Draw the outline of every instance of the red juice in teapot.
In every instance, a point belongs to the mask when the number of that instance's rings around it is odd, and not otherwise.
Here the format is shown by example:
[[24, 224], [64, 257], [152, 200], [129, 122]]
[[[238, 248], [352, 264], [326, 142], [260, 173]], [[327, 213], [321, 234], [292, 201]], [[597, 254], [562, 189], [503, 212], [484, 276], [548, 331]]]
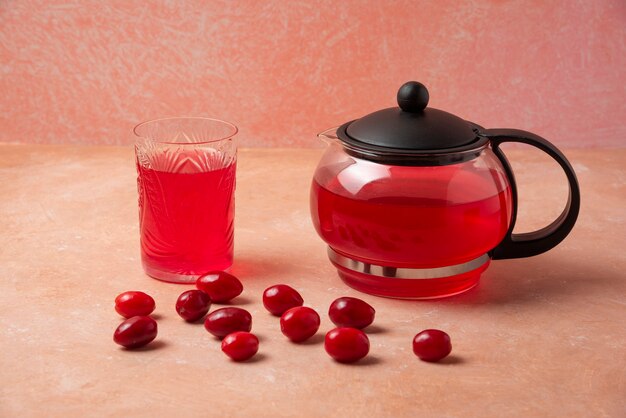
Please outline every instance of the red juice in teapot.
[[447, 266], [463, 263], [483, 255], [495, 247], [505, 236], [511, 220], [511, 192], [507, 182], [503, 180], [500, 172], [489, 168], [468, 170], [465, 164], [431, 167], [386, 166], [362, 160], [352, 166], [320, 168], [312, 184], [311, 203], [314, 224], [319, 234], [335, 251], [367, 263], [397, 267], [427, 268]]
[[192, 164], [185, 169], [173, 171], [166, 170], [162, 171], [150, 168], [137, 164], [138, 174], [141, 246], [143, 264], [147, 272], [173, 272], [186, 275], [202, 274], [211, 270], [224, 270], [232, 266], [233, 256], [234, 201], [235, 177], [235, 162], [227, 166], [205, 171]]
[[[533, 133], [516, 129], [488, 129], [442, 110], [428, 107], [430, 95], [425, 85], [416, 81], [407, 81], [396, 93], [397, 106], [380, 109], [317, 135], [329, 145], [316, 168], [311, 189], [311, 212], [313, 223], [319, 235], [328, 245], [328, 257], [342, 279], [353, 288], [374, 295], [408, 299], [429, 299], [459, 294], [475, 286], [492, 259], [529, 257], [547, 251], [560, 243], [571, 231], [579, 213], [580, 193], [575, 174], [568, 161], [552, 143]], [[557, 161], [567, 176], [569, 188], [568, 201], [562, 214], [544, 229], [525, 234], [513, 234], [517, 201], [512, 198], [516, 187], [511, 167], [500, 145], [506, 142], [520, 142], [536, 147]]]

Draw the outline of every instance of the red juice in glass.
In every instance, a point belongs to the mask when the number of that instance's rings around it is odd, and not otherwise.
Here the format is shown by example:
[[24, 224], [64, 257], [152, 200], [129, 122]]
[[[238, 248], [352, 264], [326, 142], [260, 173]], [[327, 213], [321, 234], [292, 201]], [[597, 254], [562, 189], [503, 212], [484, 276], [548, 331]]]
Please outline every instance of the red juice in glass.
[[[199, 276], [211, 270], [228, 270], [233, 262], [234, 226], [234, 203], [236, 160], [236, 148], [231, 136], [223, 140], [210, 140], [198, 134], [207, 122], [199, 117], [189, 120], [169, 119], [146, 123], [178, 123], [168, 131], [160, 126], [158, 132], [166, 138], [174, 138], [171, 142], [148, 139], [138, 142], [136, 146], [138, 179], [140, 246], [143, 267], [147, 274], [157, 279], [174, 282], [193, 282]], [[183, 127], [188, 130], [196, 129], [196, 135], [186, 134], [180, 136], [179, 132], [184, 132]], [[204, 132], [205, 137], [212, 132]]]
[[147, 271], [167, 271], [190, 275], [199, 275], [211, 270], [224, 270], [230, 267], [233, 261], [235, 162], [226, 167], [206, 172], [188, 173], [163, 172], [138, 166], [140, 189], [140, 223], [142, 260]]

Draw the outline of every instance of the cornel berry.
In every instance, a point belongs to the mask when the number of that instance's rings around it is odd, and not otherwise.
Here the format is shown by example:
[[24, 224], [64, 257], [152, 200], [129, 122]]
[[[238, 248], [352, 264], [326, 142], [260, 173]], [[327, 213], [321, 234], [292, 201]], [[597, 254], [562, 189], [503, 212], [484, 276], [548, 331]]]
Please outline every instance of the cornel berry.
[[316, 311], [308, 307], [295, 307], [286, 311], [280, 318], [280, 326], [283, 334], [292, 341], [298, 343], [306, 340], [314, 335], [318, 330], [320, 326], [320, 318]]
[[126, 318], [130, 318], [136, 316], [146, 316], [152, 313], [155, 308], [155, 302], [153, 298], [145, 293], [140, 291], [127, 291], [118, 295], [115, 299], [115, 309], [117, 313]]
[[149, 343], [155, 339], [157, 335], [157, 324], [155, 320], [148, 316], [136, 316], [122, 322], [117, 328], [114, 333], [113, 339], [115, 343], [130, 349], [141, 347]]
[[370, 345], [367, 335], [362, 331], [355, 328], [344, 327], [342, 328], [335, 328], [327, 333], [325, 339], [325, 349], [330, 356], [336, 361], [344, 363], [350, 363], [358, 361], [368, 354]]
[[229, 334], [238, 331], [250, 332], [252, 325], [252, 317], [250, 313], [243, 309], [235, 307], [225, 307], [212, 312], [205, 318], [204, 326], [207, 331], [218, 338], [223, 338]]
[[270, 287], [265, 290], [263, 294], [263, 303], [266, 309], [275, 316], [280, 316], [289, 309], [295, 307], [303, 305], [303, 298], [297, 291], [288, 285], [279, 284]]
[[339, 327], [349, 327], [362, 329], [368, 326], [374, 321], [375, 311], [372, 306], [360, 299], [351, 297], [342, 297], [335, 300], [330, 306], [328, 314], [332, 322]]
[[190, 290], [182, 293], [179, 297], [176, 303], [176, 311], [185, 321], [192, 322], [202, 318], [209, 310], [211, 303], [210, 297], [205, 293], [199, 290]]
[[449, 355], [452, 349], [451, 342], [449, 335], [441, 330], [433, 329], [427, 329], [417, 334], [413, 340], [413, 351], [421, 360], [431, 362], [436, 362], [444, 358]]
[[[341, 297], [332, 302], [328, 312], [330, 319], [337, 327], [326, 334], [324, 344], [325, 351], [337, 362], [349, 363], [358, 361], [369, 354], [370, 344], [368, 337], [361, 329], [373, 323], [375, 316], [375, 309], [361, 299], [350, 297]], [[263, 294], [263, 304], [269, 312], [280, 317], [281, 332], [290, 340], [297, 343], [307, 340], [318, 332], [320, 325], [320, 317], [314, 309], [302, 306], [304, 301], [300, 294], [290, 286], [279, 284], [267, 288]], [[207, 315], [203, 325], [210, 334], [222, 339], [221, 350], [234, 361], [246, 361], [258, 353], [259, 339], [250, 332], [252, 327], [252, 316], [247, 310], [236, 307], [225, 307], [214, 311]], [[113, 335], [114, 342], [130, 350], [148, 344], [156, 338], [158, 331], [157, 322], [149, 316], [155, 309], [155, 300], [145, 293], [138, 291], [127, 291], [118, 295], [115, 300], [115, 310], [127, 319], [118, 326]], [[176, 303], [176, 312], [187, 321], [196, 321], [208, 313], [212, 301], [210, 294], [222, 302], [230, 300], [240, 294], [243, 287], [237, 278], [225, 272], [214, 272], [203, 275], [197, 282], [198, 290], [189, 290], [182, 293]], [[452, 349], [450, 337], [447, 333], [436, 329], [427, 329], [414, 336], [412, 343], [413, 352], [423, 361], [436, 362], [448, 356]]]
[[254, 334], [247, 332], [236, 332], [228, 335], [222, 340], [221, 347], [222, 351], [234, 361], [246, 361], [257, 353], [259, 345], [259, 340]]
[[210, 296], [212, 302], [217, 303], [223, 303], [231, 300], [242, 293], [243, 289], [242, 283], [234, 276], [223, 271], [213, 271], [215, 272], [210, 272], [198, 278], [196, 282], [196, 287]]

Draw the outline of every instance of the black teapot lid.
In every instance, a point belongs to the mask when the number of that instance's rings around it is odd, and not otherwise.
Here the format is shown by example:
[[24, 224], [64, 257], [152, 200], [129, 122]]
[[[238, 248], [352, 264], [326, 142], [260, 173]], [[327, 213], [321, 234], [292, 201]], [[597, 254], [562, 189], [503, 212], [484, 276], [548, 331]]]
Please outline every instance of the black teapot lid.
[[383, 109], [342, 125], [337, 132], [337, 136], [352, 149], [379, 157], [384, 156], [391, 157], [395, 155], [412, 156], [456, 153], [481, 148], [487, 143], [487, 139], [479, 134], [479, 126], [452, 114], [435, 108], [428, 108], [429, 92], [423, 84], [415, 81], [410, 81], [401, 86], [397, 94], [398, 107]]

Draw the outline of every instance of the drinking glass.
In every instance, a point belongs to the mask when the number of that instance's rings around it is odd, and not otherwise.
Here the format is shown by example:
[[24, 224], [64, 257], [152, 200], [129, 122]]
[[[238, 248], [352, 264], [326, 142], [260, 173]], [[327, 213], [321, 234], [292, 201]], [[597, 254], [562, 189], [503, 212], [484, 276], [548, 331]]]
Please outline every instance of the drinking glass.
[[221, 120], [199, 117], [178, 117], [153, 120], [141, 123], [134, 128], [138, 191], [140, 242], [143, 268], [149, 276], [163, 281], [183, 283], [194, 282], [200, 275], [213, 270], [228, 270], [233, 262], [234, 226], [234, 201], [237, 148], [234, 136], [239, 132], [235, 125]]

